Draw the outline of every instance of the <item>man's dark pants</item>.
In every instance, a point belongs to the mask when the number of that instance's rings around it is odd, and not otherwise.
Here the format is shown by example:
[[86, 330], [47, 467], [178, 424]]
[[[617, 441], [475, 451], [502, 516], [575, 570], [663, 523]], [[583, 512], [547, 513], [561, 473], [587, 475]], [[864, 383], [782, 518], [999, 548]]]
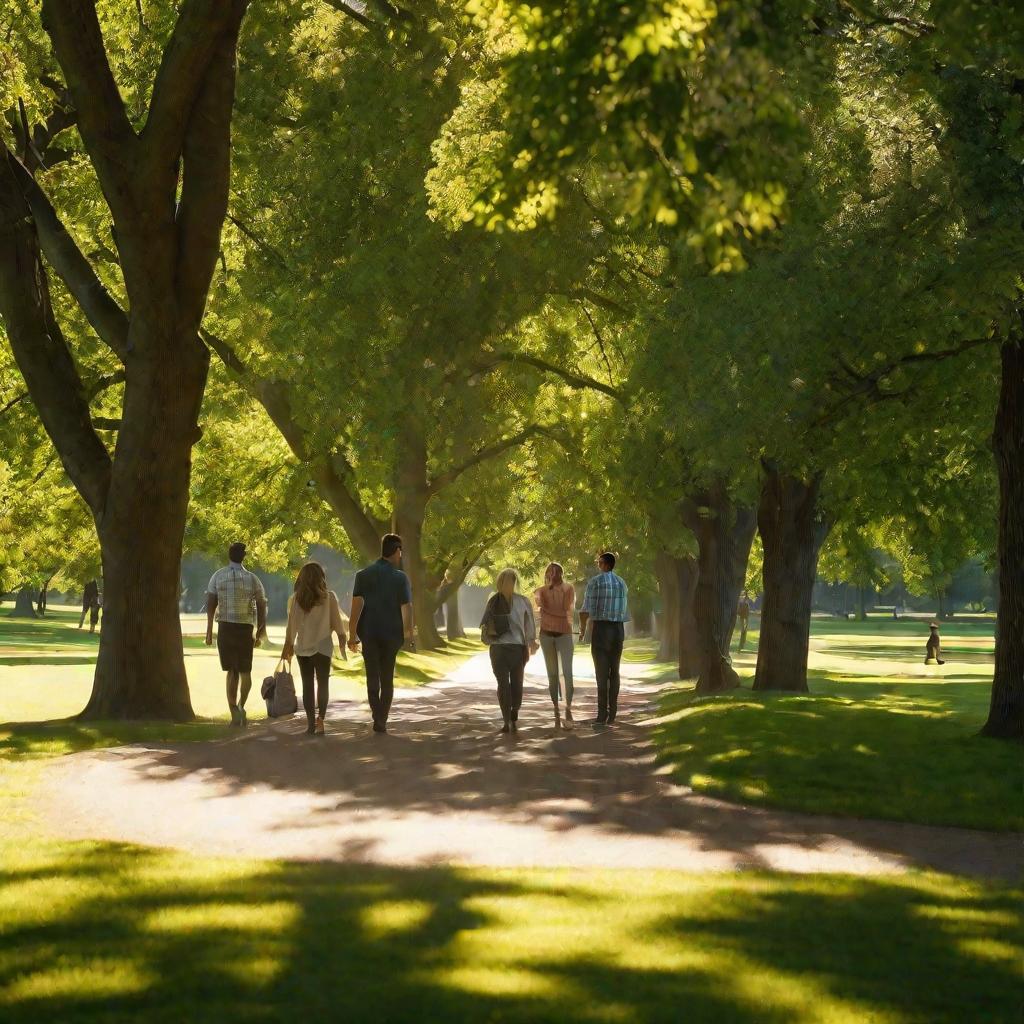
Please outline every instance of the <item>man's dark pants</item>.
[[591, 636], [591, 650], [595, 668], [598, 698], [597, 722], [613, 721], [617, 711], [617, 703], [620, 686], [620, 676], [619, 671], [624, 642], [624, 623], [602, 620], [593, 621]]
[[403, 644], [402, 638], [371, 635], [361, 638], [367, 685], [367, 694], [374, 722], [381, 725], [386, 724], [393, 698], [395, 662]]

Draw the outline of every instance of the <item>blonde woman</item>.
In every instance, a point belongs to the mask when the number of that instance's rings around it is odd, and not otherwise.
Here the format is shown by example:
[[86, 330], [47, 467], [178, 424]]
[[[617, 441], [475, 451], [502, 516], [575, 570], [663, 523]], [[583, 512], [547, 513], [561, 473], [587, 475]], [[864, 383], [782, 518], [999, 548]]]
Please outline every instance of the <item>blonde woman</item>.
[[533, 593], [540, 615], [540, 648], [543, 653], [548, 676], [550, 696], [554, 707], [556, 729], [561, 726], [560, 711], [561, 690], [559, 676], [559, 661], [561, 661], [562, 677], [564, 681], [565, 717], [566, 728], [572, 728], [573, 672], [574, 641], [573, 636], [573, 612], [575, 600], [574, 588], [563, 580], [563, 567], [558, 562], [551, 562], [545, 571], [544, 584]]
[[[310, 561], [302, 566], [295, 581], [293, 598], [290, 605], [282, 657], [290, 662], [293, 655], [297, 655], [303, 688], [303, 705], [308, 720], [307, 735], [322, 735], [329, 697], [329, 680], [333, 650], [332, 633], [337, 635], [339, 647], [344, 657], [346, 638], [346, 621], [334, 592], [328, 590], [325, 570], [319, 563]], [[314, 676], [316, 685], [316, 699], [314, 703]]]
[[528, 600], [516, 591], [518, 576], [513, 569], [503, 569], [496, 579], [496, 591], [488, 600], [481, 625], [481, 638], [490, 646], [490, 660], [497, 683], [498, 697], [503, 719], [502, 733], [517, 732], [517, 720], [522, 701], [524, 669], [528, 658], [537, 651], [536, 628], [532, 606]]

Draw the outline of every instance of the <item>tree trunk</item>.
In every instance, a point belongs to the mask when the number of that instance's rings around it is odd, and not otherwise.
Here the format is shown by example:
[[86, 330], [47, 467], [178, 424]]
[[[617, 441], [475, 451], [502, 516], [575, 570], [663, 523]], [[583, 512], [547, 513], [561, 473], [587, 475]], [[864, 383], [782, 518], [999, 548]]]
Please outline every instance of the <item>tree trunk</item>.
[[459, 601], [460, 588], [454, 588], [445, 602], [446, 612], [446, 635], [449, 642], [465, 638], [466, 634], [463, 626]]
[[1021, 582], [1024, 578], [1024, 314], [1021, 314], [1017, 335], [1003, 344], [1001, 351], [1002, 379], [994, 432], [994, 449], [999, 480], [999, 527], [997, 547], [998, 557], [999, 598], [994, 677], [989, 714], [981, 735], [995, 738], [1024, 739], [1024, 587]]
[[701, 675], [701, 645], [696, 616], [696, 594], [699, 575], [698, 560], [691, 555], [678, 560], [679, 596], [680, 609], [679, 614], [679, 641], [678, 672], [680, 679], [697, 678]]
[[734, 505], [723, 482], [717, 482], [703, 492], [693, 496], [682, 504], [684, 523], [695, 535], [699, 548], [699, 568], [695, 597], [695, 614], [699, 643], [700, 672], [695, 692], [702, 694], [722, 692], [740, 685], [739, 677], [732, 667], [729, 651], [739, 597], [743, 586], [750, 549], [756, 528], [756, 516], [753, 507]]
[[655, 555], [654, 564], [661, 601], [662, 626], [657, 660], [670, 662], [677, 661], [679, 651], [679, 629], [680, 613], [679, 590], [679, 575], [675, 557], [666, 551], [660, 550]]
[[12, 615], [16, 617], [37, 618], [35, 607], [34, 597], [32, 589], [27, 586], [23, 586], [17, 593]]
[[[137, 371], [129, 377], [106, 507], [98, 523], [103, 571], [103, 624], [92, 694], [82, 716], [88, 718], [154, 718], [184, 721], [193, 717], [183, 657], [179, 610], [181, 551], [187, 512], [192, 447], [199, 436], [198, 419], [210, 357], [191, 332], [183, 338], [167, 338], [162, 359], [139, 358]], [[171, 375], [177, 385], [170, 395], [163, 384], [166, 375]]]
[[861, 621], [865, 621], [867, 617], [866, 604], [866, 595], [865, 597], [866, 587], [858, 583], [857, 588], [857, 618]]
[[817, 507], [821, 481], [820, 474], [808, 482], [781, 471], [777, 466], [767, 465], [756, 516], [764, 552], [763, 573], [764, 596], [761, 615], [759, 644], [753, 689], [807, 692], [807, 664], [813, 590], [819, 551], [829, 529]]

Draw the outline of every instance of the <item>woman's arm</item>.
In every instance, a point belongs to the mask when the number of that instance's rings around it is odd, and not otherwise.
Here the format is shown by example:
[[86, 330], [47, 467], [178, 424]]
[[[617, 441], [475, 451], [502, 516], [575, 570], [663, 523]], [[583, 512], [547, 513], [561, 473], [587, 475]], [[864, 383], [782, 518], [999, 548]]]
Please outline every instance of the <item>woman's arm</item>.
[[536, 652], [538, 646], [536, 636], [536, 624], [533, 610], [529, 601], [524, 601], [525, 606], [524, 627], [524, 634], [531, 654]]
[[569, 584], [564, 584], [565, 591], [564, 602], [564, 609], [566, 614], [570, 621], [570, 626], [575, 603], [575, 589]]
[[347, 657], [346, 648], [346, 644], [347, 638], [346, 633], [344, 616], [341, 611], [337, 596], [334, 592], [329, 592], [329, 612], [331, 629], [337, 636], [343, 660]]
[[295, 614], [296, 603], [293, 597], [289, 604], [289, 606], [284, 645], [282, 649], [282, 659], [290, 661], [294, 652], [293, 643], [296, 631]]

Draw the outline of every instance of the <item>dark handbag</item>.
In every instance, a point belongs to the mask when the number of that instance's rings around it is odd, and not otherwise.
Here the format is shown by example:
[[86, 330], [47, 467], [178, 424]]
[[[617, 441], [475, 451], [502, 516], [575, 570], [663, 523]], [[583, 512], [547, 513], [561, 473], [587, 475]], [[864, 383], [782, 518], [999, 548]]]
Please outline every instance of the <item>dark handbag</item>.
[[509, 632], [511, 625], [511, 607], [500, 594], [494, 594], [488, 601], [481, 626], [482, 636], [485, 640], [493, 640]]

